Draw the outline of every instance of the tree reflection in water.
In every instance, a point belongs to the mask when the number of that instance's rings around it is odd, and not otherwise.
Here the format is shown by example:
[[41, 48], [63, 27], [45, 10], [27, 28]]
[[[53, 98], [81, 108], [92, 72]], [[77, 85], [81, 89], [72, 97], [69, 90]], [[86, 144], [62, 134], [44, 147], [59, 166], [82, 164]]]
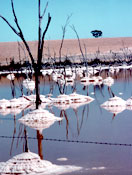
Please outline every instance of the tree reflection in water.
[[[59, 105], [54, 113], [57, 113], [59, 110], [59, 114], [60, 118], [63, 118], [63, 120], [58, 122], [60, 123], [58, 124], [62, 125], [62, 122], [65, 122], [66, 126], [64, 126], [66, 131], [66, 138], [69, 139], [70, 135], [70, 129], [72, 130], [76, 127], [74, 135], [78, 136], [80, 135], [85, 122], [85, 117], [87, 117], [88, 119], [90, 107], [89, 109], [89, 104], [76, 104], [72, 105], [65, 105], [63, 106]], [[102, 100], [103, 102], [105, 98], [110, 97], [114, 97], [117, 92], [115, 91], [115, 87], [112, 87], [104, 85], [99, 85], [101, 86], [92, 86], [92, 88], [88, 86], [84, 86], [79, 89], [83, 88], [83, 93], [87, 94], [88, 96], [89, 92], [89, 89], [94, 91], [94, 95], [96, 103], [96, 107], [101, 107], [100, 105], [101, 100]], [[16, 137], [17, 139], [16, 147], [18, 147], [18, 144], [19, 146], [22, 140], [23, 144], [23, 151], [28, 153], [29, 152], [31, 153], [28, 155], [34, 155], [29, 151], [27, 141], [27, 129], [24, 125], [20, 124], [19, 127], [18, 133], [17, 134], [16, 125], [16, 115], [18, 114], [13, 114], [14, 116], [14, 127], [11, 145], [10, 152], [12, 155], [13, 153], [13, 151], [14, 141]], [[39, 161], [43, 160], [43, 141], [44, 137], [42, 133], [37, 127], [36, 129], [36, 133], [37, 145], [39, 157]], [[116, 74], [115, 78], [113, 74], [113, 76], [115, 79], [117, 78], [121, 80], [122, 81], [121, 77], [119, 76], [122, 76], [128, 80], [126, 81], [130, 81], [131, 70], [129, 77], [127, 71], [120, 71], [121, 75]], [[113, 114], [113, 119], [118, 113], [123, 111], [123, 109], [119, 109], [118, 111], [118, 108], [114, 109], [109, 108], [108, 111], [115, 114]], [[51, 88], [47, 88], [49, 93], [54, 93], [53, 95], [57, 95], [55, 93], [54, 84], [52, 84]], [[9, 110], [8, 108], [3, 114], [8, 114], [8, 109], [10, 113], [11, 112], [10, 108]], [[131, 106], [127, 105], [127, 109], [131, 109]], [[76, 89], [77, 91], [78, 89], [78, 84]], [[26, 109], [25, 107], [23, 113], [23, 114]], [[53, 110], [52, 112], [53, 114], [54, 108], [51, 109]], [[100, 101], [99, 97], [101, 97], [101, 99]], [[28, 126], [32, 128], [29, 124]], [[48, 105], [48, 109], [49, 111], [49, 107]], [[127, 82], [125, 85], [126, 86]], [[69, 112], [70, 110], [70, 114]], [[74, 119], [74, 123], [73, 121]], [[0, 169], [1, 171], [1, 167]]]
[[41, 131], [37, 130], [37, 134], [38, 146], [38, 153], [41, 159], [43, 160], [43, 150], [42, 147], [43, 149], [42, 144], [43, 137], [42, 133], [39, 132]]
[[10, 81], [10, 83], [13, 99], [16, 95], [15, 85], [14, 78], [15, 80], [15, 75], [12, 73], [11, 73], [7, 75], [7, 79], [11, 80]]
[[[60, 110], [60, 115], [59, 113], [60, 118], [63, 118], [61, 119], [65, 118], [66, 124], [66, 139], [70, 138], [68, 137], [69, 133], [69, 128], [72, 129], [73, 125], [72, 127], [72, 123], [70, 126], [70, 122], [69, 117], [66, 110], [70, 109], [71, 110], [74, 112], [76, 118], [76, 122], [77, 134], [76, 133], [73, 135], [79, 136], [80, 134], [81, 129], [83, 125], [84, 118], [86, 115], [88, 119], [89, 107], [89, 101], [88, 104], [84, 103], [74, 103], [70, 105], [58, 105], [58, 109]], [[80, 112], [78, 116], [78, 111], [81, 106], [81, 115]], [[60, 124], [64, 121], [63, 120], [59, 122], [61, 123]], [[72, 116], [73, 118], [73, 114], [71, 117], [70, 115], [70, 120]]]
[[[27, 174], [31, 175], [35, 173], [35, 174], [39, 174], [38, 173], [43, 175], [58, 174], [68, 173], [81, 170], [83, 168], [81, 167], [66, 165], [62, 165], [64, 166], [52, 164], [50, 161], [44, 160], [43, 159], [43, 152], [42, 148], [43, 146], [42, 144], [43, 136], [41, 132], [37, 130], [38, 149], [38, 152], [39, 156], [29, 150], [28, 141], [28, 139], [26, 127], [24, 127], [23, 133], [21, 137], [24, 141], [23, 148], [23, 153], [17, 155], [10, 159], [6, 162], [1, 162], [0, 165], [0, 173], [1, 175], [8, 174], [15, 174], [13, 175], [22, 174]], [[14, 126], [14, 130], [15, 132], [16, 131], [15, 124]], [[21, 131], [19, 134], [20, 135]], [[14, 136], [13, 139], [14, 141]], [[19, 140], [18, 141], [19, 143]]]

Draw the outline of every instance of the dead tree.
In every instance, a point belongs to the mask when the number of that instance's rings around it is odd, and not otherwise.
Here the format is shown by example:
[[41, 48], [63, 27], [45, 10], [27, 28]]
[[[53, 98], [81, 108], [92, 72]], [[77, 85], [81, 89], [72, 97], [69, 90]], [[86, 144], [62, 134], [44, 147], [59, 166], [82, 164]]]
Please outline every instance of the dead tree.
[[66, 22], [64, 26], [62, 26], [62, 31], [63, 35], [62, 33], [62, 38], [60, 47], [59, 52], [59, 61], [61, 64], [62, 51], [62, 49], [64, 41], [66, 30], [67, 27], [69, 23], [70, 17], [71, 19], [72, 13], [71, 15], [67, 17]]
[[14, 5], [14, 1], [12, 0], [11, 1], [12, 12], [14, 17], [14, 21], [16, 25], [16, 29], [12, 26], [6, 18], [1, 15], [0, 16], [7, 24], [17, 36], [21, 39], [25, 46], [31, 60], [32, 65], [35, 73], [35, 80], [36, 98], [36, 107], [37, 109], [40, 103], [41, 103], [40, 94], [39, 86], [40, 82], [39, 78], [41, 66], [42, 64], [42, 57], [43, 53], [44, 43], [45, 36], [51, 21], [51, 17], [49, 13], [48, 16], [48, 20], [44, 31], [42, 33], [41, 23], [46, 11], [48, 5], [48, 1], [47, 3], [41, 16], [41, 0], [38, 0], [38, 17], [39, 21], [38, 30], [38, 47], [37, 62], [35, 62], [35, 60], [32, 54], [29, 46], [24, 36], [20, 26], [18, 22], [18, 20], [15, 12]]
[[77, 37], [78, 42], [80, 51], [83, 58], [83, 62], [85, 59], [85, 58], [82, 48], [79, 36], [76, 29], [74, 25], [71, 26], [72, 29], [75, 33]]
[[[88, 76], [88, 67], [86, 59], [86, 54], [84, 55], [82, 48], [80, 39], [76, 29], [74, 25], [71, 26], [72, 29], [75, 33], [77, 38], [80, 51], [81, 54], [83, 59], [83, 63], [85, 64], [87, 72], [86, 70], [87, 76]], [[86, 52], [86, 45], [84, 47]]]

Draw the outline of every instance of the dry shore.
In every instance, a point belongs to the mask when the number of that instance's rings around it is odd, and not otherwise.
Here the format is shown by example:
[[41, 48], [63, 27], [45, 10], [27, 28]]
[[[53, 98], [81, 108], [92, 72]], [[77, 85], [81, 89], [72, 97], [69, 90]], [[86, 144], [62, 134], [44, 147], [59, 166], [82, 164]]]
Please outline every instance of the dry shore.
[[[89, 54], [95, 54], [98, 50], [103, 54], [107, 54], [111, 52], [120, 52], [125, 48], [131, 51], [132, 47], [132, 37], [121, 37], [117, 38], [100, 38], [84, 39], [80, 39], [83, 52]], [[18, 47], [18, 43], [16, 42], [0, 42], [0, 60], [1, 64], [6, 64], [6, 59], [9, 63], [10, 61], [10, 59], [14, 58], [14, 59], [17, 63], [20, 59], [23, 60], [28, 60], [28, 54], [22, 43], [20, 47]], [[62, 57], [67, 55], [68, 56], [72, 56], [81, 55], [77, 39], [66, 39], [64, 42], [64, 44], [62, 50]], [[59, 51], [61, 42], [61, 40], [47, 40], [49, 41], [45, 41], [44, 56], [44, 58], [51, 57], [56, 57], [59, 55]], [[37, 56], [37, 41], [30, 41], [28, 42], [32, 53], [35, 59]]]

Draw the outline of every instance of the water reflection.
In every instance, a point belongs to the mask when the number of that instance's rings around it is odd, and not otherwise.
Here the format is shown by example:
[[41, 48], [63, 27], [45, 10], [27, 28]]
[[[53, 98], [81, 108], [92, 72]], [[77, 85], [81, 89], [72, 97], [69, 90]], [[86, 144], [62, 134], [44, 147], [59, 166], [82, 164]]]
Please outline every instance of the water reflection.
[[[9, 142], [11, 156], [17, 153], [18, 157], [14, 155], [12, 159], [7, 152], [8, 145], [6, 140], [2, 149], [5, 153], [5, 159], [13, 161], [18, 160], [20, 161], [19, 157], [28, 157], [35, 158], [38, 162], [42, 163], [42, 167], [38, 171], [40, 164], [38, 165], [37, 170], [33, 167], [33, 171], [41, 173], [41, 171], [45, 170], [42, 174], [54, 173], [58, 174], [67, 173], [67, 169], [71, 172], [85, 167], [86, 171], [91, 171], [106, 170], [111, 169], [111, 167], [117, 168], [127, 166], [132, 163], [128, 159], [125, 153], [131, 149], [127, 148], [112, 147], [101, 145], [102, 146], [94, 145], [80, 145], [69, 143], [59, 143], [53, 142], [44, 144], [44, 139], [49, 138], [61, 140], [71, 140], [94, 141], [92, 142], [101, 141], [104, 143], [110, 142], [111, 143], [131, 143], [131, 111], [125, 110], [126, 109], [132, 109], [131, 101], [125, 105], [121, 107], [113, 104], [108, 107], [103, 109], [101, 105], [102, 104], [122, 92], [122, 99], [126, 100], [130, 98], [131, 94], [131, 69], [129, 72], [120, 70], [119, 73], [113, 74], [109, 74], [114, 80], [114, 84], [109, 84], [109, 81], [99, 85], [92, 84], [88, 85], [83, 85], [78, 79], [75, 89], [66, 85], [65, 91], [67, 95], [73, 93], [73, 89], [78, 93], [88, 96], [89, 95], [93, 96], [95, 100], [91, 103], [87, 102], [64, 104], [66, 103], [53, 103], [53, 101], [49, 103], [45, 103], [40, 107], [44, 110], [47, 110], [54, 115], [58, 117], [62, 121], [52, 121], [54, 120], [46, 121], [36, 119], [38, 118], [24, 120], [24, 116], [25, 116], [34, 110], [34, 102], [25, 105], [20, 105], [21, 108], [17, 107], [5, 108], [0, 109], [1, 114], [1, 130], [3, 135], [11, 135], [12, 140]], [[45, 95], [47, 100], [56, 99], [60, 93], [57, 84], [52, 81], [49, 76], [43, 78], [45, 84], [41, 83], [41, 94]], [[32, 137], [36, 141], [27, 141], [31, 143], [28, 149], [25, 153], [26, 142], [24, 141], [27, 130], [29, 134], [29, 138]], [[117, 115], [119, 115], [118, 120], [112, 125], [108, 117], [109, 113], [113, 113], [113, 118]], [[57, 160], [62, 160], [63, 156], [68, 162], [60, 162], [58, 163], [73, 165], [79, 165], [77, 166], [58, 166]], [[107, 78], [108, 72], [103, 70], [100, 75], [105, 79]], [[0, 171], [2, 172], [3, 167], [7, 165], [8, 161], [0, 164]], [[16, 91], [16, 98], [20, 97], [21, 92]], [[8, 93], [6, 97], [11, 100], [12, 95]], [[24, 96], [31, 100], [35, 96]], [[9, 128], [7, 132], [4, 131], [6, 124]], [[43, 160], [49, 158], [54, 164], [45, 160]], [[11, 120], [13, 122], [9, 124], [9, 122], [6, 118]], [[23, 118], [23, 124], [18, 123]], [[25, 158], [27, 162], [30, 161], [32, 165], [32, 161]], [[121, 149], [121, 152], [123, 148], [125, 152], [119, 153]], [[22, 145], [24, 149], [24, 154], [21, 148]], [[33, 173], [32, 171], [27, 169], [29, 173]], [[51, 92], [53, 94], [46, 95]], [[122, 123], [124, 127], [120, 127]], [[126, 139], [126, 131], [128, 135]], [[22, 140], [24, 144], [20, 144]], [[17, 137], [17, 142], [14, 141]], [[0, 157], [2, 161], [4, 158]], [[16, 90], [18, 87], [16, 84]], [[93, 90], [95, 94], [92, 94]]]
[[42, 143], [43, 137], [42, 133], [38, 130], [37, 129], [37, 133], [38, 147], [38, 153], [40, 157], [40, 159], [44, 160], [43, 159], [43, 148]]
[[31, 174], [29, 175], [38, 174], [46, 175], [55, 174], [60, 174], [69, 173], [83, 169], [80, 167], [73, 166], [67, 165], [57, 165], [53, 164], [49, 161], [45, 160], [41, 160], [39, 156], [36, 154], [30, 151], [29, 151], [17, 155], [12, 158], [6, 162], [4, 163], [0, 163], [0, 169], [1, 175], [10, 174], [18, 175], [19, 174]]
[[113, 120], [115, 116], [119, 113], [120, 113], [126, 109], [126, 100], [125, 102], [122, 98], [115, 96], [113, 97], [108, 99], [108, 101], [104, 102], [101, 106], [105, 109], [112, 113], [113, 113]]
[[28, 126], [34, 129], [39, 130], [39, 131], [41, 134], [43, 130], [50, 127], [55, 121], [59, 121], [62, 119], [60, 118], [59, 118], [54, 115], [48, 111], [46, 110], [42, 110], [44, 109], [41, 108], [31, 111], [27, 114], [21, 118], [20, 117], [19, 122], [23, 123], [23, 124]]
[[[89, 109], [89, 105], [90, 101], [88, 104], [83, 103], [77, 104], [73, 104], [69, 106], [70, 105], [66, 106], [62, 105], [58, 107], [58, 105], [57, 105], [59, 113], [60, 118], [65, 119], [64, 122], [65, 120], [66, 127], [65, 125], [66, 131], [66, 139], [69, 139], [69, 128], [71, 132], [72, 129], [73, 131], [73, 128], [72, 123], [71, 123], [73, 119], [75, 120], [74, 123], [74, 128], [76, 127], [76, 129], [72, 135], [76, 136], [77, 139], [80, 134], [81, 130], [81, 129], [83, 125], [84, 119], [84, 117], [88, 117]], [[61, 126], [63, 122], [63, 119], [60, 123]], [[69, 110], [71, 115], [69, 117]]]
[[14, 81], [15, 77], [16, 76], [12, 73], [13, 74], [9, 74], [6, 76], [8, 77], [6, 78], [10, 80], [10, 84], [13, 98], [16, 96], [15, 85]]
[[53, 164], [49, 161], [45, 160], [43, 160], [42, 141], [43, 137], [42, 134], [37, 131], [38, 147], [38, 149], [39, 155], [30, 151], [28, 147], [27, 133], [26, 129], [24, 130], [25, 136], [25, 148], [24, 152], [13, 157], [6, 162], [1, 162], [0, 165], [0, 173], [1, 175], [8, 174], [12, 174], [16, 175], [21, 174], [41, 174], [45, 175], [56, 174], [60, 174], [67, 173], [80, 170], [81, 169], [82, 169], [81, 167], [66, 165], [57, 165]]
[[124, 106], [113, 107], [109, 106], [110, 107], [104, 107], [104, 109], [105, 109], [112, 113], [113, 115], [112, 119], [114, 119], [114, 117], [118, 114], [122, 112], [127, 108]]

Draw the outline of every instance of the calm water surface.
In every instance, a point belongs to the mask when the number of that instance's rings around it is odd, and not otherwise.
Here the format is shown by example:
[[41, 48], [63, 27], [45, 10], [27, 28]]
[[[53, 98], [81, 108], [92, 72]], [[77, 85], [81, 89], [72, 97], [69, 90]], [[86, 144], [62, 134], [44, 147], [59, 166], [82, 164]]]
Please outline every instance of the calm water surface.
[[[42, 159], [47, 160], [57, 165], [65, 165], [78, 166], [83, 168], [78, 172], [73, 172], [69, 174], [95, 174], [99, 175], [106, 174], [117, 174], [121, 175], [132, 174], [132, 146], [128, 146], [123, 144], [132, 144], [132, 110], [125, 110], [115, 116], [111, 113], [100, 106], [103, 102], [108, 100], [110, 96], [107, 86], [95, 87], [92, 85], [86, 87], [78, 81], [76, 87], [77, 92], [81, 94], [88, 95], [94, 98], [94, 101], [89, 104], [83, 105], [77, 108], [77, 107], [65, 109], [60, 109], [54, 106], [46, 107], [46, 109], [58, 116], [64, 119], [60, 122], [56, 122], [48, 128], [43, 130], [42, 135], [34, 129], [23, 125], [18, 122], [19, 117], [20, 118], [29, 111], [29, 109], [24, 111], [17, 115], [13, 114], [14, 113], [5, 115], [0, 114], [0, 162], [5, 162], [14, 156], [23, 152], [24, 150], [25, 139], [23, 138], [24, 134], [24, 130], [26, 130], [28, 137], [28, 146], [30, 151], [39, 154]], [[115, 82], [111, 88], [115, 95], [120, 97], [126, 100], [132, 96], [132, 85], [131, 70], [125, 71], [119, 71], [119, 74], [113, 76]], [[59, 93], [58, 86], [51, 81], [49, 77], [41, 78], [41, 94], [53, 93], [53, 98], [60, 94]], [[12, 99], [12, 93], [10, 83], [5, 77], [1, 77], [0, 86], [0, 99], [4, 98], [8, 99]], [[20, 79], [15, 81], [16, 88], [15, 86], [16, 97], [21, 96], [20, 85]], [[72, 92], [72, 87], [68, 85], [66, 93], [68, 94]], [[106, 71], [101, 74], [104, 78], [106, 75]], [[122, 145], [110, 145], [117, 143]], [[26, 93], [26, 89], [24, 89], [24, 93]], [[43, 140], [41, 139], [43, 134]], [[66, 159], [59, 159], [64, 158]]]

